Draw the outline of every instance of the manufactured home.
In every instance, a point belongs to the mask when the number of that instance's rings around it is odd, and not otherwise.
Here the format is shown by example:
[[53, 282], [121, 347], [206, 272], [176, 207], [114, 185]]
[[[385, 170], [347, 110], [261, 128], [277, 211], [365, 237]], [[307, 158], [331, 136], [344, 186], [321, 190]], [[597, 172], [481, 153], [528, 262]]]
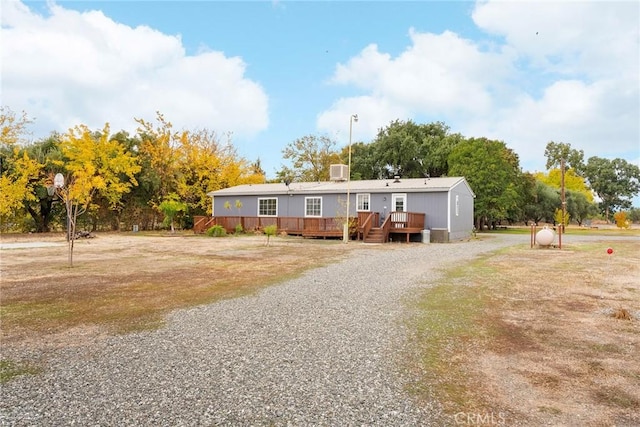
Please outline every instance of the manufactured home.
[[350, 239], [362, 239], [366, 242], [417, 241], [427, 238], [433, 242], [443, 242], [466, 239], [471, 236], [473, 228], [474, 193], [464, 178], [456, 177], [348, 181], [332, 175], [333, 180], [326, 182], [309, 182], [254, 184], [242, 185], [211, 192], [213, 213], [212, 218], [195, 218], [195, 231], [202, 231], [214, 224], [222, 225], [231, 233], [239, 223], [244, 230], [259, 229], [272, 224], [277, 225], [279, 231], [307, 237], [341, 237], [348, 214]]

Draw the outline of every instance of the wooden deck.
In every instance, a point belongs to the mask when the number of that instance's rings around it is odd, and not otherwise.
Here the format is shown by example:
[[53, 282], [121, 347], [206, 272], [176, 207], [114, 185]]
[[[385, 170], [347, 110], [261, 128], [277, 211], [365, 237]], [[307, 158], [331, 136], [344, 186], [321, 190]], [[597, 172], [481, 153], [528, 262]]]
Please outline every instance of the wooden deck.
[[[195, 216], [193, 229], [195, 233], [203, 233], [214, 225], [222, 225], [228, 233], [233, 233], [239, 223], [246, 232], [259, 231], [270, 225], [276, 225], [278, 232], [284, 232], [290, 235], [297, 235], [312, 238], [338, 238], [343, 237], [343, 225], [334, 218], [310, 218], [290, 217], [286, 218], [270, 217], [257, 217], [235, 216], [213, 217]], [[380, 214], [376, 212], [359, 212], [357, 217], [352, 218], [351, 233], [351, 238], [372, 242], [387, 243], [393, 235], [399, 235], [409, 243], [411, 235], [420, 234], [424, 228], [426, 214], [409, 212], [391, 212], [387, 217], [382, 225], [380, 225]]]

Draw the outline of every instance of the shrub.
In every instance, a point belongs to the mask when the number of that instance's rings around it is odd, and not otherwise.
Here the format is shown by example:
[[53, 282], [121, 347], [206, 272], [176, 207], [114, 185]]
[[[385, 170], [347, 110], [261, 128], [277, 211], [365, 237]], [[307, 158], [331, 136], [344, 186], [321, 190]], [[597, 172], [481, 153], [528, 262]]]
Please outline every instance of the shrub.
[[244, 230], [241, 224], [239, 223], [235, 226], [234, 233], [237, 234], [241, 234], [245, 231]]
[[226, 235], [226, 231], [223, 226], [219, 225], [215, 225], [211, 227], [206, 231], [207, 235], [211, 237], [221, 237]]
[[614, 214], [614, 219], [618, 228], [624, 228], [626, 229], [630, 228], [630, 222], [627, 218], [627, 214], [625, 211], [621, 211]]
[[267, 240], [266, 245], [269, 245], [270, 238], [271, 236], [275, 236], [277, 232], [277, 225], [273, 224], [265, 227], [264, 228], [264, 232], [267, 237]]
[[556, 223], [564, 226], [564, 227], [568, 226], [570, 219], [570, 214], [567, 212], [565, 212], [564, 219], [564, 224], [562, 224], [562, 216], [563, 212], [562, 209], [556, 209], [555, 211], [554, 218]]

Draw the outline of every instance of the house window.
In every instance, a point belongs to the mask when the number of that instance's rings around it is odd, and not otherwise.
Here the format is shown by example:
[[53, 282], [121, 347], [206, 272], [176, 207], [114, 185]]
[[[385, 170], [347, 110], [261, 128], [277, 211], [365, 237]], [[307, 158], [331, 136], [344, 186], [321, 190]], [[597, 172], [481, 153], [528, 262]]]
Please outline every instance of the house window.
[[459, 216], [459, 195], [456, 195], [455, 200], [455, 215], [458, 216]]
[[322, 197], [305, 197], [305, 217], [322, 217]]
[[370, 194], [366, 193], [361, 193], [357, 194], [357, 211], [361, 211], [368, 212], [370, 211]]
[[277, 198], [258, 198], [258, 216], [277, 216]]

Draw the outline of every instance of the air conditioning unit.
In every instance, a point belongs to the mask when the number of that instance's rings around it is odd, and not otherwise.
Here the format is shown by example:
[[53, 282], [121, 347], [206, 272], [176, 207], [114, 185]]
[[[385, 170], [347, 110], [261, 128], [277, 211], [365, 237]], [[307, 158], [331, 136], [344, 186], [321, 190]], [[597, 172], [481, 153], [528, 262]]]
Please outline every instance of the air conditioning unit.
[[349, 170], [347, 165], [339, 164], [331, 164], [330, 167], [330, 181], [347, 181], [348, 177]]

